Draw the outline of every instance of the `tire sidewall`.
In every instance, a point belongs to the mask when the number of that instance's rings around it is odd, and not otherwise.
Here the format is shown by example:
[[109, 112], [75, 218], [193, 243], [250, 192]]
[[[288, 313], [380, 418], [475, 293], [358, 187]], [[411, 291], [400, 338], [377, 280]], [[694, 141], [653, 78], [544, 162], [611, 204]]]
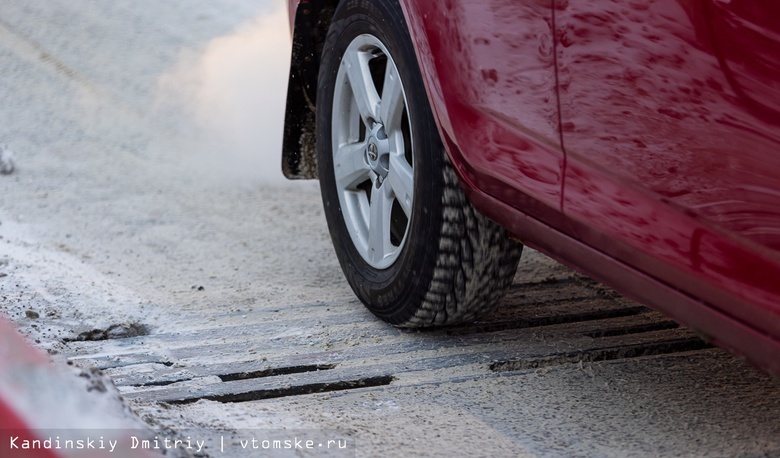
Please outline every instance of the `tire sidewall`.
[[[325, 42], [318, 81], [317, 100], [317, 149], [320, 186], [328, 225], [338, 258], [349, 284], [363, 303], [374, 313], [392, 323], [401, 324], [411, 318], [407, 304], [420, 302], [424, 298], [415, 296], [427, 290], [433, 276], [442, 221], [440, 208], [444, 182], [441, 173], [443, 150], [428, 102], [419, 68], [401, 9], [396, 0], [348, 0], [341, 3], [335, 14]], [[362, 34], [371, 34], [382, 42], [396, 64], [406, 95], [407, 108], [411, 129], [414, 160], [414, 202], [405, 243], [396, 261], [387, 269], [377, 269], [368, 264], [354, 246], [342, 214], [334, 173], [332, 142], [332, 110], [336, 77], [343, 53], [354, 38]]]

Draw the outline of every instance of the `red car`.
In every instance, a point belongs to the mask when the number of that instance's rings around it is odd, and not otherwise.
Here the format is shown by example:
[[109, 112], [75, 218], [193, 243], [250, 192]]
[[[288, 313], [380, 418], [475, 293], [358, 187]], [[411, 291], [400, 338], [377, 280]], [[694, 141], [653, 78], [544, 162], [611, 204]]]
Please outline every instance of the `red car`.
[[775, 0], [314, 0], [290, 1], [293, 43], [283, 150], [283, 170], [288, 178], [319, 178], [330, 233], [345, 276], [361, 301], [375, 314], [394, 325], [410, 327], [448, 325], [468, 320], [498, 303], [512, 280], [523, 244], [533, 247], [665, 313], [773, 373], [780, 374], [780, 4]]

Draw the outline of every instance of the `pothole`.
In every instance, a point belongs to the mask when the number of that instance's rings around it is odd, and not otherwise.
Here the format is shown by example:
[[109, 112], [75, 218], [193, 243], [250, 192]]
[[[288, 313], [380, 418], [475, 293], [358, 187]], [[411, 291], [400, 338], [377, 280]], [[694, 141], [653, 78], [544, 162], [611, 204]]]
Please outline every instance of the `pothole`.
[[97, 341], [113, 339], [121, 339], [149, 335], [149, 330], [146, 325], [135, 323], [130, 324], [116, 324], [104, 329], [95, 329], [83, 332], [74, 338], [68, 338], [62, 339], [66, 342], [77, 341]]

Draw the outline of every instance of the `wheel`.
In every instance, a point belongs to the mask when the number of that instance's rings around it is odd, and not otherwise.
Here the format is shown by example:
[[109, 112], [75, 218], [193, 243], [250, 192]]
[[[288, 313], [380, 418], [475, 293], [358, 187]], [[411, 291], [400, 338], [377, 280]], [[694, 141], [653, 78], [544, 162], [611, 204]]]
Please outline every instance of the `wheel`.
[[326, 38], [318, 80], [316, 115], [318, 169], [323, 202], [329, 230], [342, 269], [355, 294], [377, 317], [400, 327], [423, 327], [455, 324], [469, 320], [498, 304], [514, 277], [522, 246], [508, 239], [503, 229], [476, 211], [469, 203], [450, 164], [437, 131], [405, 21], [397, 0], [352, 0], [339, 2]]

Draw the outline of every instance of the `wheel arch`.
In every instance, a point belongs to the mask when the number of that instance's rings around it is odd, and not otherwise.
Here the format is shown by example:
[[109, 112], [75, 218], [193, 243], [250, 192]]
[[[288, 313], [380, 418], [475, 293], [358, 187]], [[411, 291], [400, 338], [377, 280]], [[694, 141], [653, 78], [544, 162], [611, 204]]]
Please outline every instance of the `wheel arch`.
[[282, 151], [282, 170], [287, 179], [317, 179], [317, 163], [315, 145], [315, 117], [317, 80], [323, 44], [335, 9], [341, 0], [311, 0], [299, 2], [295, 12], [290, 70], [288, 81]]
[[[299, 0], [294, 10], [294, 18], [290, 18], [293, 26], [293, 36], [290, 71], [289, 72], [282, 149], [282, 171], [287, 179], [317, 179], [317, 160], [315, 147], [317, 82], [323, 45], [336, 8], [344, 0]], [[427, 39], [424, 33], [414, 33], [423, 29], [422, 23], [408, 23], [414, 46], [417, 50], [418, 58], [429, 99], [441, 134], [447, 129], [449, 122], [446, 112], [440, 111], [443, 105], [441, 91], [436, 83], [437, 79], [431, 72], [435, 72]], [[445, 141], [445, 151], [450, 157], [459, 177], [463, 180], [465, 175], [460, 166], [459, 155], [450, 150], [455, 147], [454, 143]], [[419, 13], [420, 1], [398, 0], [405, 15], [409, 20], [411, 10]], [[469, 183], [465, 186], [468, 192], [474, 186]]]
[[[293, 30], [291, 60], [288, 82], [282, 149], [282, 171], [287, 179], [317, 179], [317, 162], [315, 146], [317, 82], [323, 45], [336, 8], [344, 0], [299, 0], [294, 10], [291, 8]], [[413, 38], [415, 48], [423, 45], [427, 51], [427, 43], [422, 43], [424, 36]], [[409, 0], [399, 0], [405, 14], [411, 6]], [[426, 84], [430, 84], [431, 77], [420, 62]], [[434, 108], [434, 116], [441, 121], [440, 115]], [[462, 171], [458, 170], [458, 175], [462, 175]]]

